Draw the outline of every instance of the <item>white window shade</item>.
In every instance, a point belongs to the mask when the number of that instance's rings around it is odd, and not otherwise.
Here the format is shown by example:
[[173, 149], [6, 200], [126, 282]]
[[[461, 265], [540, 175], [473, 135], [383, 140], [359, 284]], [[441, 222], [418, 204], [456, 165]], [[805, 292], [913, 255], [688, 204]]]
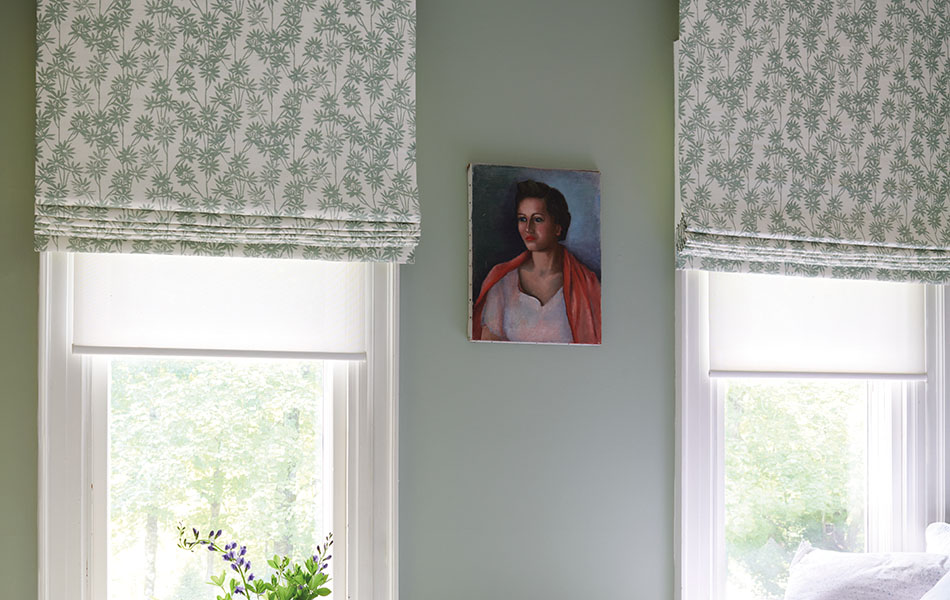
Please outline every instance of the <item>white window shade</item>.
[[329, 358], [361, 358], [365, 356], [366, 305], [364, 301], [367, 273], [366, 264], [300, 260], [109, 254], [77, 254], [74, 258], [74, 319], [73, 342], [76, 352], [237, 355], [274, 353]]
[[711, 372], [723, 371], [908, 374], [926, 373], [924, 332], [925, 304], [924, 285], [758, 275], [711, 273], [709, 277], [709, 339]]

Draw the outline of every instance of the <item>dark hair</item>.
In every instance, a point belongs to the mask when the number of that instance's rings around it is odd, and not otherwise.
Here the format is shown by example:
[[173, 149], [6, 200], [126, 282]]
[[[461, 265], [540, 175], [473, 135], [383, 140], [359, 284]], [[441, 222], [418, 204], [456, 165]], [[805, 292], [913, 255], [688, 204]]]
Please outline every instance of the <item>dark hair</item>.
[[537, 198], [544, 201], [546, 209], [556, 224], [561, 226], [561, 232], [557, 239], [562, 242], [566, 237], [571, 221], [571, 215], [565, 197], [559, 190], [544, 183], [532, 180], [526, 180], [517, 183], [517, 189], [515, 198], [516, 210], [521, 201], [526, 198]]

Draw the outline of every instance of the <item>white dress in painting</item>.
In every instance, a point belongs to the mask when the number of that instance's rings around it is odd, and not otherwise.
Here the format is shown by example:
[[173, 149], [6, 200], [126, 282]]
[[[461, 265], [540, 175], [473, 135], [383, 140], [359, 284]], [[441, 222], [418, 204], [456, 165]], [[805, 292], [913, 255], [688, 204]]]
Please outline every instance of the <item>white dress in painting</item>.
[[536, 298], [522, 291], [519, 284], [518, 270], [516, 268], [507, 274], [487, 292], [482, 317], [482, 326], [488, 328], [495, 336], [518, 342], [571, 343], [573, 339], [567, 315], [563, 291], [563, 287], [544, 305]]

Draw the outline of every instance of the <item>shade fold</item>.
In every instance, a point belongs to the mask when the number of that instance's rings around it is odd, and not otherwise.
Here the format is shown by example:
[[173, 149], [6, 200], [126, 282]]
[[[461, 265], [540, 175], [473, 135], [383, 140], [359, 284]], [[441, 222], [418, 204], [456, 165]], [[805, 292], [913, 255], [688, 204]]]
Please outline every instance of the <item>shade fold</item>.
[[285, 257], [342, 260], [409, 262], [421, 232], [415, 161], [415, 4], [413, 0], [226, 0], [211, 2], [176, 0], [73, 2], [39, 0], [37, 9], [35, 243], [37, 250]]
[[909, 1], [902, 0], [763, 2], [748, 0], [685, 0], [681, 3], [680, 39], [676, 48], [678, 220], [676, 251], [678, 268], [929, 282], [950, 282], [950, 1]]

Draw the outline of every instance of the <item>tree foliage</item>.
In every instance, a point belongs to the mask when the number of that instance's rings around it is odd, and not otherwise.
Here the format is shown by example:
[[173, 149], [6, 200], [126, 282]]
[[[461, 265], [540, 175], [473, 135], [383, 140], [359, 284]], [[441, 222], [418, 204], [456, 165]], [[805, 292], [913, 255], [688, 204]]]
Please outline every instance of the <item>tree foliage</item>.
[[816, 547], [839, 550], [862, 550], [864, 546], [866, 399], [864, 384], [848, 382], [782, 382], [764, 383], [730, 383], [726, 398], [725, 465], [726, 539], [731, 571], [745, 571], [763, 598], [781, 598], [791, 558], [800, 542], [807, 539]]
[[[178, 520], [229, 530], [246, 542], [252, 557], [263, 566], [266, 555], [310, 556], [325, 531], [322, 517], [323, 449], [322, 363], [299, 361], [256, 361], [123, 359], [112, 361], [110, 400], [110, 508], [112, 557], [143, 551], [139, 564], [118, 560], [126, 569], [110, 569], [116, 599], [133, 590], [137, 596], [177, 597], [179, 573], [162, 575], [175, 579], [160, 590], [153, 585], [157, 572], [169, 567], [169, 560], [156, 557], [156, 550], [168, 551]], [[210, 563], [205, 570], [214, 572], [222, 565]], [[141, 587], [129, 591], [130, 581]]]

